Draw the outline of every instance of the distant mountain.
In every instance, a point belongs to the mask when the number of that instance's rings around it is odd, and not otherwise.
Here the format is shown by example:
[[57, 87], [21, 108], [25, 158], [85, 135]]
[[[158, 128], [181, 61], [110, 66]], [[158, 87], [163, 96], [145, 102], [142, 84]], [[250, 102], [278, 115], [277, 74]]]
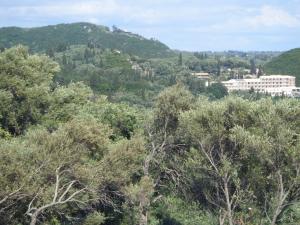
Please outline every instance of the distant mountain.
[[293, 49], [282, 54], [277, 57], [274, 58], [264, 66], [264, 69], [267, 74], [283, 74], [296, 76], [296, 80], [297, 86], [300, 86], [300, 48], [296, 48], [298, 49]]
[[63, 24], [33, 28], [26, 28], [10, 27], [0, 28], [0, 47], [5, 47], [7, 48], [18, 44], [22, 44], [30, 47], [33, 52], [43, 52], [52, 50], [57, 51], [63, 51], [66, 46], [85, 44], [96, 45], [97, 47], [115, 49], [119, 50], [123, 52], [145, 58], [161, 58], [174, 55], [173, 51], [169, 49], [169, 47], [159, 41], [152, 39], [147, 39], [139, 35], [124, 31], [114, 26], [112, 32], [108, 27], [87, 23], [74, 23], [70, 24]]

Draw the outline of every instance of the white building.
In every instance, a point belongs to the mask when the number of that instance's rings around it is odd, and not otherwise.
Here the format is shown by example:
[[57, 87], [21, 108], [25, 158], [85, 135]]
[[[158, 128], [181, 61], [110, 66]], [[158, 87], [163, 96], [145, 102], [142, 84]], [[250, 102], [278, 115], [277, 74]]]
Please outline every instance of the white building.
[[264, 91], [264, 93], [267, 93], [271, 95], [272, 96], [281, 96], [283, 95], [287, 97], [300, 97], [300, 87], [282, 87], [278, 88], [269, 88]]
[[273, 96], [285, 95], [286, 96], [295, 96], [299, 95], [300, 91], [300, 88], [295, 87], [295, 82], [296, 80], [294, 76], [278, 75], [271, 75], [269, 76], [262, 76], [258, 78], [248, 79], [230, 79], [232, 80], [222, 82], [223, 85], [227, 88], [229, 92], [234, 91], [242, 90], [243, 91], [251, 90], [252, 89], [258, 92], [271, 94]]

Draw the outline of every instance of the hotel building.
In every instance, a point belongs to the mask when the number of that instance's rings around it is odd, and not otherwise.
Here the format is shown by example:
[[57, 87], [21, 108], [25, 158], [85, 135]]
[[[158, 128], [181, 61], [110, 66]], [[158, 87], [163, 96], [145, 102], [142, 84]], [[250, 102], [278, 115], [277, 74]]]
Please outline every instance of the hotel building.
[[238, 90], [245, 91], [250, 90], [252, 89], [258, 92], [265, 93], [267, 93], [273, 96], [286, 95], [286, 96], [295, 97], [300, 94], [300, 88], [295, 87], [296, 81], [296, 80], [294, 76], [281, 75], [272, 75], [268, 76], [262, 76], [258, 78], [248, 79], [230, 79], [232, 80], [222, 82], [223, 85], [227, 88], [229, 92], [236, 91], [240, 91]]

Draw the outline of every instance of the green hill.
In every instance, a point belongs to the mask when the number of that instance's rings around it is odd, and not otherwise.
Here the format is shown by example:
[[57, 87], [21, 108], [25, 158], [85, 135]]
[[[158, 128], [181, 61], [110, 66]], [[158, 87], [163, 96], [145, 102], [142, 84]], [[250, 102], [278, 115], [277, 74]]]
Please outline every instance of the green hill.
[[117, 49], [123, 52], [145, 58], [160, 58], [172, 56], [174, 53], [165, 44], [153, 39], [147, 39], [139, 35], [124, 31], [114, 27], [112, 31], [107, 27], [86, 23], [75, 23], [71, 24], [62, 24], [42, 27], [34, 28], [24, 28], [12, 27], [0, 28], [0, 47], [8, 48], [18, 44], [22, 44], [30, 47], [33, 52], [41, 52], [54, 48], [54, 51], [64, 50], [68, 46], [72, 45], [89, 44], [95, 45], [98, 47], [104, 48]]
[[297, 48], [284, 53], [275, 58], [274, 58], [264, 66], [264, 69], [267, 74], [283, 74], [296, 76], [296, 80], [297, 86], [300, 86], [300, 48]]

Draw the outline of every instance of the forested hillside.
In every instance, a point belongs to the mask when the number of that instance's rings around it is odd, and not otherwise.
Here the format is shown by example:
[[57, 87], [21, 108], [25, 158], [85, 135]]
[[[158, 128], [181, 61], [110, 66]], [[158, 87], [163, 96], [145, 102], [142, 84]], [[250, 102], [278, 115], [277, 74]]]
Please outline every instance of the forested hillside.
[[[62, 52], [55, 52], [51, 55], [52, 59], [59, 63], [61, 68], [60, 72], [55, 75], [54, 79], [57, 85], [66, 85], [72, 82], [76, 82], [81, 81], [92, 88], [94, 92], [108, 96], [111, 101], [118, 102], [127, 102], [127, 103], [146, 107], [151, 106], [156, 95], [166, 87], [173, 85], [179, 82], [186, 84], [193, 93], [197, 94], [202, 93], [215, 98], [214, 89], [210, 90], [204, 86], [204, 82], [194, 77], [188, 69], [179, 65], [171, 60], [149, 60], [134, 56], [129, 55], [115, 50], [107, 49], [86, 45], [72, 45]], [[223, 95], [226, 95], [227, 91], [223, 89]]]
[[53, 51], [61, 51], [65, 50], [67, 46], [74, 45], [86, 45], [88, 44], [97, 46], [103, 48], [117, 49], [126, 53], [135, 55], [146, 58], [163, 57], [167, 57], [175, 54], [165, 45], [158, 41], [152, 39], [150, 40], [139, 35], [124, 31], [118, 28], [114, 27], [112, 31], [107, 27], [86, 23], [74, 23], [72, 24], [62, 24], [36, 28], [22, 28], [14, 27], [0, 28], [0, 47], [11, 47], [18, 44], [22, 44], [30, 47], [34, 51], [38, 52]]
[[[97, 46], [71, 45], [61, 52], [54, 52], [48, 55], [31, 54], [25, 46], [17, 46], [0, 52], [0, 225], [199, 225], [280, 225], [300, 224], [300, 138], [300, 102], [296, 99], [279, 98], [275, 99], [251, 93], [244, 97], [226, 96], [226, 90], [217, 82], [207, 89], [203, 83], [192, 76], [179, 58], [179, 62], [158, 60], [147, 60], [109, 49], [104, 49]], [[126, 93], [144, 100], [135, 102], [132, 97], [123, 99]], [[147, 99], [151, 89], [153, 96]], [[145, 89], [147, 93], [137, 93]]]
[[[81, 81], [86, 85], [90, 86], [95, 93], [106, 95], [111, 102], [125, 102], [130, 104], [148, 107], [152, 105], [156, 95], [165, 88], [179, 82], [184, 84], [195, 95], [207, 95], [210, 99], [223, 97], [228, 92], [218, 82], [232, 78], [240, 78], [250, 73], [255, 73], [256, 69], [279, 53], [275, 52], [241, 52], [237, 51], [219, 52], [184, 52], [171, 50], [164, 44], [153, 39], [149, 40], [139, 35], [124, 31], [114, 26], [112, 29], [103, 26], [86, 23], [73, 23], [34, 28], [20, 28], [14, 27], [0, 28], [0, 51], [15, 45], [22, 44], [28, 46], [31, 53], [45, 54], [58, 63], [61, 69], [54, 77], [54, 85], [67, 85], [71, 82]], [[204, 86], [207, 81], [196, 78], [193, 73], [203, 72], [211, 74], [209, 80], [212, 84], [209, 88]]]
[[294, 49], [284, 53], [273, 59], [265, 65], [264, 69], [267, 74], [285, 74], [289, 75], [296, 76], [297, 87], [298, 86], [300, 86], [300, 48], [296, 49]]
[[[154, 40], [149, 40], [138, 35], [123, 31], [114, 26], [112, 31], [107, 27], [95, 25], [87, 23], [77, 23], [73, 24], [60, 24], [60, 25], [26, 29], [24, 28], [0, 28], [0, 50], [3, 51], [7, 48], [14, 45], [24, 44], [28, 47], [30, 52], [41, 54], [45, 54], [60, 65], [60, 71], [55, 74], [53, 86], [62, 85], [67, 85], [71, 83], [80, 81], [92, 88], [95, 93], [107, 96], [110, 101], [117, 102], [125, 102], [130, 104], [148, 107], [151, 106], [156, 95], [166, 87], [176, 84], [178, 82], [184, 83], [195, 94], [201, 93], [213, 98], [226, 95], [227, 91], [224, 88], [219, 91], [217, 86], [209, 89], [204, 86], [204, 82], [194, 77], [191, 72], [195, 69], [189, 62], [192, 60], [203, 64], [203, 70], [215, 72], [217, 67], [217, 61], [206, 58], [202, 60], [198, 59], [191, 54], [192, 58], [191, 60], [186, 55], [183, 62], [179, 65], [178, 60], [180, 53], [170, 50], [166, 45]], [[206, 61], [213, 61], [208, 66]]]

